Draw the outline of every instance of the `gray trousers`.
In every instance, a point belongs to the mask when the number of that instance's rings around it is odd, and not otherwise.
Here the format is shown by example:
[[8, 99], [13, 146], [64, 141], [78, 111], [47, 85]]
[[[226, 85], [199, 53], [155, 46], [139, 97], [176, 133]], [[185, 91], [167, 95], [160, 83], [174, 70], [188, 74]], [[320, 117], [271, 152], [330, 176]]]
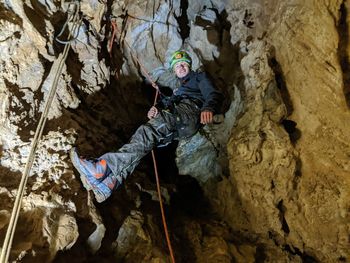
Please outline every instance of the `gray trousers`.
[[200, 126], [200, 109], [195, 103], [188, 99], [184, 99], [177, 105], [176, 105], [173, 113], [163, 110], [160, 111], [156, 117], [150, 120], [145, 124], [140, 126], [133, 135], [128, 143], [124, 145], [117, 151], [104, 154], [100, 158], [106, 160], [109, 168], [111, 169], [113, 175], [117, 177], [120, 182], [122, 178], [126, 179], [128, 175], [132, 173], [143, 157], [151, 151], [155, 147], [169, 143], [174, 140], [192, 136], [197, 132]]

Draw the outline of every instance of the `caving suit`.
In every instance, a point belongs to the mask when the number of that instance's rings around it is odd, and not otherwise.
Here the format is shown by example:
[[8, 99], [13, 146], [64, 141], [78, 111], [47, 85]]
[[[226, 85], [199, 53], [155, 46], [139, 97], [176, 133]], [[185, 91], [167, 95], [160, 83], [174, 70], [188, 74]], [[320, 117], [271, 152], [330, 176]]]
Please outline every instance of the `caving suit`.
[[194, 135], [200, 127], [200, 113], [207, 110], [218, 114], [223, 98], [222, 94], [212, 83], [205, 72], [198, 73], [191, 71], [189, 74], [180, 80], [181, 86], [173, 91], [173, 96], [164, 98], [156, 105], [159, 112], [157, 116], [138, 128], [128, 143], [123, 146], [117, 151], [104, 154], [100, 158], [106, 160], [109, 168], [120, 183], [130, 174], [131, 174], [142, 158], [154, 148], [161, 145], [165, 145], [176, 139], [187, 138]]

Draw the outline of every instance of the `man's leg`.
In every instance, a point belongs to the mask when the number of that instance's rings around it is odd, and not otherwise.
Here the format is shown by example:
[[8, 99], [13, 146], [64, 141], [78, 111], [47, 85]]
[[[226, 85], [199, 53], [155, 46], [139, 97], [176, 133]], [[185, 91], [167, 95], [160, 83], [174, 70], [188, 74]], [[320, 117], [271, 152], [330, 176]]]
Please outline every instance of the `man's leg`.
[[155, 147], [161, 143], [164, 139], [174, 134], [174, 128], [169, 129], [169, 126], [164, 121], [160, 121], [156, 118], [151, 120], [145, 124], [140, 126], [131, 138], [129, 142], [121, 147], [118, 151], [104, 154], [99, 158], [106, 160], [109, 167], [114, 175], [119, 175], [125, 180], [129, 174], [131, 174], [142, 158], [147, 154]]
[[71, 156], [72, 162], [81, 175], [82, 182], [87, 190], [92, 189], [98, 202], [102, 202], [110, 196], [113, 190], [121, 184], [123, 178], [126, 179], [129, 174], [133, 171], [143, 157], [148, 153], [156, 146], [166, 139], [171, 140], [174, 136], [176, 125], [176, 120], [174, 115], [165, 111], [161, 111], [157, 116], [138, 128], [130, 140], [130, 142], [121, 147], [118, 151], [111, 153], [107, 153], [103, 155], [94, 162], [82, 159], [80, 159], [75, 151], [72, 151]]

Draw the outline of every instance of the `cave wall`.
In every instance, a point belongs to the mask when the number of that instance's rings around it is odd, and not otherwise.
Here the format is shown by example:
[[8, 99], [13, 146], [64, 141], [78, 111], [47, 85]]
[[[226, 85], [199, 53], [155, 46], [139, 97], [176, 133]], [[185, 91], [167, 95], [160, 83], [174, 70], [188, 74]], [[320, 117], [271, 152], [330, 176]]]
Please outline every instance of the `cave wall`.
[[[292, 19], [284, 18], [277, 24], [271, 28], [271, 39], [276, 51], [276, 60], [280, 63], [281, 71], [291, 100], [291, 109], [288, 119], [296, 123], [296, 130], [292, 131], [292, 141], [298, 154], [299, 164], [297, 173], [296, 192], [285, 204], [286, 210], [285, 217], [290, 229], [287, 239], [294, 246], [299, 247], [303, 246], [305, 252], [322, 261], [332, 261], [348, 259], [349, 255], [349, 162], [348, 156], [349, 146], [347, 139], [350, 133], [346, 120], [349, 116], [348, 95], [347, 66], [349, 62], [348, 21], [349, 1], [313, 1], [307, 4], [296, 1], [295, 7], [288, 11], [287, 7], [281, 12]], [[276, 37], [277, 31], [286, 38], [282, 41]], [[293, 136], [296, 132], [301, 134], [295, 140]], [[302, 25], [303, 30], [294, 30]]]
[[[114, 195], [108, 209], [96, 207], [77, 179], [67, 156], [69, 149], [76, 144], [84, 155], [95, 156], [115, 149], [127, 140], [138, 125], [146, 120], [144, 116], [151, 102], [152, 88], [144, 85], [145, 71], [171, 87], [175, 82], [168, 70], [168, 57], [175, 49], [184, 48], [192, 54], [194, 70], [207, 70], [227, 98], [224, 123], [209, 126], [189, 140], [179, 142], [176, 152], [176, 162], [179, 174], [191, 176], [197, 180], [210, 204], [210, 208], [227, 226], [215, 226], [187, 218], [178, 221], [189, 223], [178, 236], [189, 239], [194, 254], [187, 260], [203, 262], [220, 258], [225, 262], [252, 262], [256, 261], [283, 262], [343, 262], [349, 260], [350, 227], [349, 212], [349, 128], [347, 121], [349, 113], [349, 1], [258, 1], [252, 0], [230, 1], [84, 1], [80, 5], [84, 18], [65, 64], [59, 86], [23, 201], [23, 209], [11, 256], [13, 260], [56, 261], [77, 257], [89, 236], [89, 247], [94, 252], [98, 250], [105, 233], [106, 215], [111, 216], [114, 235], [106, 236], [117, 244], [111, 257], [130, 262], [135, 258], [147, 260], [164, 260], [167, 256], [165, 245], [161, 240], [159, 222], [153, 212], [142, 210], [142, 192], [154, 191], [154, 185], [147, 177], [145, 170], [137, 171], [125, 188]], [[20, 177], [28, 155], [30, 143], [43, 107], [43, 101], [53, 80], [59, 54], [64, 47], [54, 40], [65, 21], [68, 5], [65, 1], [3, 0], [0, 4], [0, 132], [1, 143], [0, 168], [0, 242], [3, 240]], [[109, 17], [115, 18], [118, 30], [111, 55], [108, 51], [111, 32]], [[137, 185], [151, 189], [135, 190], [135, 180]], [[137, 59], [143, 62], [143, 69], [138, 65]], [[119, 204], [126, 199], [128, 206]], [[179, 252], [186, 249], [178, 244]]]
[[[253, 41], [247, 47], [248, 53], [241, 61], [247, 97], [245, 111], [233, 131], [228, 147], [231, 176], [218, 186], [219, 210], [231, 224], [233, 228], [270, 240], [282, 248], [305, 259], [324, 262], [346, 261], [349, 257], [349, 172], [348, 159], [349, 145], [346, 139], [349, 135], [349, 126], [345, 121], [349, 117], [347, 69], [349, 53], [348, 32], [348, 1], [312, 1], [307, 3], [299, 1], [272, 1], [260, 6], [269, 19], [265, 28], [266, 41], [270, 47], [266, 48], [263, 44]], [[225, 201], [235, 192], [239, 193], [237, 197], [230, 202]]]

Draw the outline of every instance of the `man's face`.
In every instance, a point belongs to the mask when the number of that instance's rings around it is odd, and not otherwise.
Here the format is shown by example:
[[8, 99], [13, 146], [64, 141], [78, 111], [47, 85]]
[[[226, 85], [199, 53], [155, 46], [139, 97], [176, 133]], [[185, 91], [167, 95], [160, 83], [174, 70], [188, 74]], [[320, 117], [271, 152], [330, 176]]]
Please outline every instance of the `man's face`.
[[176, 75], [178, 78], [182, 78], [186, 76], [190, 71], [189, 65], [185, 62], [179, 62], [174, 65], [174, 71]]

